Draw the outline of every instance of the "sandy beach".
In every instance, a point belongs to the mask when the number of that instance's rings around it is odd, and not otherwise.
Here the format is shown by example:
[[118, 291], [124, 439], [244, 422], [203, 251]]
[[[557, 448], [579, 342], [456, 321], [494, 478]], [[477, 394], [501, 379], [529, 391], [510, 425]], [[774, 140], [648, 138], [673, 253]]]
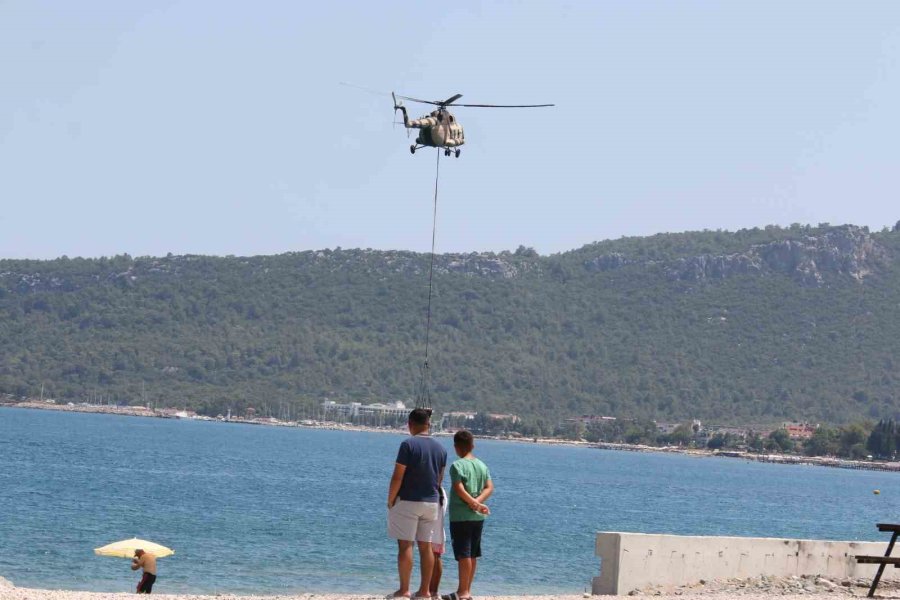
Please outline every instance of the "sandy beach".
[[[637, 597], [650, 597], [662, 600], [722, 600], [734, 598], [742, 600], [763, 600], [775, 597], [781, 600], [820, 600], [842, 598], [862, 598], [866, 596], [870, 580], [860, 579], [838, 581], [817, 576], [763, 577], [756, 578], [717, 580], [682, 586], [650, 588], [630, 592], [626, 596]], [[112, 593], [20, 588], [0, 576], [0, 600], [124, 600], [135, 597], [130, 593]], [[308, 593], [291, 595], [243, 595], [227, 594], [205, 595], [177, 594], [152, 594], [168, 600], [382, 600], [382, 595]], [[588, 598], [606, 598], [611, 596], [591, 596], [587, 594], [562, 594], [558, 595], [544, 595], [476, 596], [478, 600], [584, 600]], [[876, 598], [900, 599], [900, 583], [885, 580], [879, 587]]]
[[[13, 588], [8, 590], [0, 590], [0, 599], [5, 600], [126, 600], [135, 598], [135, 594], [39, 590], [20, 588]], [[153, 594], [152, 596], [170, 600], [381, 600], [381, 596], [325, 594], [308, 594], [288, 596], [237, 596], [228, 594], [211, 596]], [[764, 600], [772, 598], [772, 594], [762, 593], [734, 594], [724, 592], [716, 594], [653, 595], [641, 597], [651, 597], [661, 600], [701, 600], [737, 598], [744, 600]], [[478, 596], [476, 600], [584, 600], [583, 595], [545, 595], [543, 596]], [[802, 593], [776, 596], [781, 600], [833, 600], [837, 595], [833, 593]], [[878, 593], [875, 598], [900, 598], [894, 592], [887, 595]], [[592, 596], [592, 598], [612, 598], [609, 596]]]
[[[0, 590], [0, 600], [133, 600], [135, 594], [39, 590], [20, 588], [14, 588], [7, 590]], [[152, 596], [170, 600], [381, 600], [381, 596], [323, 594], [309, 594], [289, 596], [237, 596], [228, 594], [211, 596], [153, 594]], [[582, 595], [546, 596], [478, 596], [477, 600], [585, 600]], [[731, 598], [736, 596], [724, 594], [720, 595], [663, 595], [652, 597], [664, 600], [708, 600], [712, 598]], [[835, 598], [834, 594], [802, 594], [779, 596], [782, 600], [822, 600]], [[764, 600], [773, 597], [768, 594], [757, 593], [738, 596], [746, 600]], [[884, 596], [878, 593], [877, 598], [895, 598], [898, 596]], [[600, 596], [594, 598], [606, 598]]]
[[[34, 589], [17, 587], [0, 576], [0, 600], [133, 600], [136, 596], [132, 593], [115, 593]], [[384, 595], [319, 594], [273, 595], [240, 595], [228, 594], [202, 595], [153, 593], [151, 597], [158, 597], [170, 600], [383, 600]], [[479, 600], [584, 600], [584, 595], [544, 595], [540, 596], [478, 596]]]

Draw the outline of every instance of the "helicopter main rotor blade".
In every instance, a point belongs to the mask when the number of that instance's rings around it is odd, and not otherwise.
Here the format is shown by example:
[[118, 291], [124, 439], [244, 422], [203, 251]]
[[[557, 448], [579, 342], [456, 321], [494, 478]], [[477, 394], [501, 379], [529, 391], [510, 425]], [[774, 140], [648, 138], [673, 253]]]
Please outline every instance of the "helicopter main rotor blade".
[[462, 97], [462, 96], [463, 95], [458, 93], [441, 103], [443, 105], [450, 105], [457, 100]]
[[435, 101], [431, 101], [405, 96], [399, 95], [396, 97], [406, 100], [414, 102], [433, 105], [438, 106], [443, 106], [442, 102]]
[[500, 108], [526, 108], [549, 107], [554, 107], [556, 104], [548, 104], [526, 105], [503, 105], [481, 104], [453, 104], [447, 106], [468, 107]]
[[338, 82], [339, 85], [343, 86], [357, 89], [374, 95], [383, 96], [390, 96], [390, 93], [372, 89], [364, 86], [357, 85], [352, 83], [344, 82]]

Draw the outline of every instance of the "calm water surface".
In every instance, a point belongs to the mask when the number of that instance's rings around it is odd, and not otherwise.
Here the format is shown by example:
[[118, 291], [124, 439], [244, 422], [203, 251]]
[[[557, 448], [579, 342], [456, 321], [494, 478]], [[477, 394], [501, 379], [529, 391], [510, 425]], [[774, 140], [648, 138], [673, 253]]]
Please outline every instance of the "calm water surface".
[[[388, 480], [401, 436], [0, 408], [0, 574], [21, 586], [131, 592], [136, 581], [127, 560], [96, 557], [92, 548], [135, 535], [174, 547], [178, 554], [161, 560], [158, 592], [326, 592], [385, 593], [395, 589], [395, 543], [387, 538], [384, 505]], [[476, 584], [479, 593], [581, 593], [599, 569], [593, 549], [595, 531], [620, 531], [863, 540], [878, 539], [875, 522], [897, 520], [900, 474], [764, 464], [736, 460], [635, 453], [483, 441], [475, 451], [490, 466], [496, 487]], [[446, 560], [448, 588], [455, 585], [455, 562]], [[443, 439], [452, 456], [451, 440]]]

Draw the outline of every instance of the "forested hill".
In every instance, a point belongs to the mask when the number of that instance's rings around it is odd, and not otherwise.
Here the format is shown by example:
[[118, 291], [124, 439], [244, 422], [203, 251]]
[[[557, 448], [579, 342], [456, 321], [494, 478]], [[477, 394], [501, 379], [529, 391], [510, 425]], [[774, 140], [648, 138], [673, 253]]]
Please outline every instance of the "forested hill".
[[[605, 241], [557, 255], [541, 256], [524, 247], [513, 253], [442, 255], [436, 258], [432, 371], [436, 409], [508, 412], [551, 420], [579, 414], [652, 417], [668, 420], [694, 417], [726, 423], [764, 423], [789, 418], [844, 422], [858, 418], [897, 417], [900, 410], [900, 230], [871, 233], [854, 226], [791, 227], [719, 232], [707, 231]], [[182, 256], [0, 261], [0, 392], [21, 396], [43, 396], [80, 401], [99, 394], [127, 403], [150, 402], [211, 412], [288, 402], [316, 405], [323, 399], [371, 401], [409, 399], [416, 388], [423, 347], [428, 255], [408, 252], [337, 249], [252, 257]]]

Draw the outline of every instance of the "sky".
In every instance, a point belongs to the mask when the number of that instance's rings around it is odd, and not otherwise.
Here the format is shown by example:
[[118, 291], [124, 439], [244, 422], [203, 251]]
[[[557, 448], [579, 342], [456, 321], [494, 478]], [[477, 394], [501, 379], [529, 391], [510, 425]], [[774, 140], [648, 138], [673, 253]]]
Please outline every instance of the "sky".
[[[406, 131], [396, 124], [389, 91], [434, 100], [460, 93], [469, 103], [556, 103], [554, 108], [512, 110], [461, 108], [455, 111], [467, 134], [460, 158], [441, 157], [436, 242], [438, 252], [502, 251], [523, 245], [549, 255], [599, 240], [698, 229], [733, 230], [770, 224], [852, 223], [878, 229], [900, 221], [900, 1], [757, 0], [741, 2], [663, 0], [451, 2], [255, 2], [82, 0], [78, 2], [0, 1], [0, 258], [177, 254], [254, 255], [327, 248], [430, 250], [436, 150], [410, 152]], [[425, 106], [411, 107], [411, 117], [428, 112]]]

